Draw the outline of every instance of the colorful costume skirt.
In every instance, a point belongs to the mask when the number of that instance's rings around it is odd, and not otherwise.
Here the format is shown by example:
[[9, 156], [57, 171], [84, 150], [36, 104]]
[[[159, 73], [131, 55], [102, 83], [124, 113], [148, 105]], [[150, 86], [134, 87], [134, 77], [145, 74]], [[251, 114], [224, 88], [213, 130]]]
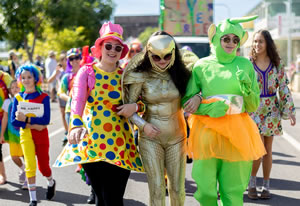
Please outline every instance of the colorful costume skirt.
[[201, 160], [215, 158], [231, 161], [243, 161], [256, 160], [263, 156], [266, 152], [259, 133], [257, 126], [247, 113], [243, 113], [239, 114], [227, 115], [218, 118], [214, 118], [207, 116], [195, 115], [191, 115], [189, 119], [189, 123], [191, 130], [190, 136], [188, 140], [188, 155], [194, 159]]

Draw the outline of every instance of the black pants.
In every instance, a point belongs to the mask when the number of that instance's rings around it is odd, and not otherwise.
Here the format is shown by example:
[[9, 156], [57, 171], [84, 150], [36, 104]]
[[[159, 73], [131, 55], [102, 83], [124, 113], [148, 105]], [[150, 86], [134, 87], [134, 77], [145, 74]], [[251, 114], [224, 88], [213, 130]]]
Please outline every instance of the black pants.
[[123, 206], [123, 198], [127, 183], [130, 174], [130, 170], [123, 169], [119, 167], [103, 161], [98, 162], [83, 164], [82, 166], [87, 174], [97, 198], [96, 199], [96, 206]]

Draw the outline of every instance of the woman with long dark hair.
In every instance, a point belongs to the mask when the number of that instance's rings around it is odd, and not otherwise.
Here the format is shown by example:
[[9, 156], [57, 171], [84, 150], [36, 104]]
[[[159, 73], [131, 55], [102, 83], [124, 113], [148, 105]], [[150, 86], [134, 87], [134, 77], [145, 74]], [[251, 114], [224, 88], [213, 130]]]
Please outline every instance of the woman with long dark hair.
[[[184, 206], [185, 190], [184, 186], [186, 157], [184, 148], [186, 143], [186, 126], [183, 111], [180, 105], [181, 99], [184, 95], [190, 74], [183, 61], [179, 50], [172, 36], [163, 31], [153, 33], [148, 41], [146, 47], [143, 52], [136, 54], [131, 60], [125, 69], [122, 78], [123, 94], [124, 104], [136, 103], [140, 98], [146, 107], [142, 118], [136, 114], [130, 117], [131, 122], [138, 126], [139, 130], [139, 149], [144, 167], [147, 174], [150, 197], [150, 205], [161, 206], [165, 205], [165, 184], [164, 171], [166, 171], [168, 178], [168, 189], [170, 197], [170, 205]], [[199, 105], [201, 99], [197, 96]]]
[[[263, 169], [263, 189], [260, 198], [265, 199], [269, 199], [270, 197], [269, 186], [272, 163], [272, 147], [273, 137], [276, 135], [282, 135], [282, 130], [281, 119], [290, 119], [292, 127], [296, 124], [295, 113], [295, 109], [291, 93], [288, 87], [288, 80], [286, 75], [274, 42], [270, 34], [267, 30], [259, 30], [254, 36], [250, 56], [256, 72], [261, 93], [260, 96], [260, 105], [256, 112], [251, 113], [251, 116], [258, 126], [267, 154], [258, 160], [253, 161], [253, 166], [249, 183], [248, 196], [251, 199], [258, 199], [256, 187], [256, 175], [262, 161]], [[277, 99], [277, 91], [279, 95]]]

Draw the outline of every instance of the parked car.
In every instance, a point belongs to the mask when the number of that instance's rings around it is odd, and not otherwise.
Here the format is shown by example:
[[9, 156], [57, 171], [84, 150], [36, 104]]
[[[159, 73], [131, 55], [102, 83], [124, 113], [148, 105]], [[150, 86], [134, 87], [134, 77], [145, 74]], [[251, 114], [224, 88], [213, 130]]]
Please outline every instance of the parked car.
[[174, 38], [180, 49], [181, 48], [185, 46], [189, 46], [192, 50], [199, 58], [203, 58], [204, 57], [209, 56], [210, 52], [210, 47], [208, 37], [198, 37], [180, 36], [175, 36]]

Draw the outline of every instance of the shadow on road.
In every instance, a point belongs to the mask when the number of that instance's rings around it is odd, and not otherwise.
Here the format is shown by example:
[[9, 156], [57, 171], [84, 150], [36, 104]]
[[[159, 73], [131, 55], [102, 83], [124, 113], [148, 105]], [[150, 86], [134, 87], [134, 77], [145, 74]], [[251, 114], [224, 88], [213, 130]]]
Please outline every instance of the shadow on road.
[[299, 206], [299, 203], [300, 199], [293, 198], [289, 197], [281, 196], [282, 195], [272, 194], [272, 195], [271, 199], [267, 200], [257, 199], [259, 200], [252, 200], [248, 198], [247, 194], [244, 194], [244, 202], [247, 203], [252, 203], [256, 205], [274, 205], [274, 203], [276, 203], [275, 205], [282, 206]]
[[193, 195], [195, 192], [197, 188], [195, 185], [195, 182], [193, 181], [187, 180], [186, 178], [185, 183], [186, 196], [193, 196]]
[[291, 161], [285, 160], [281, 160], [279, 159], [275, 160], [277, 159], [273, 160], [273, 164], [278, 164], [289, 165], [296, 166], [300, 166], [300, 162]]
[[[285, 190], [296, 191], [300, 191], [300, 182], [296, 181], [285, 180], [281, 179], [272, 179], [271, 177], [270, 182], [271, 191], [272, 189], [277, 190]], [[262, 186], [263, 178], [257, 178], [257, 185], [258, 187]], [[300, 199], [297, 200], [300, 201]]]
[[147, 206], [143, 203], [135, 200], [130, 199], [124, 199], [124, 205], [127, 206]]
[[[298, 198], [288, 197], [276, 194], [272, 194], [272, 190], [277, 190], [296, 191], [300, 191], [300, 182], [296, 181], [285, 180], [279, 179], [271, 179], [270, 182], [271, 195], [272, 195], [270, 200], [264, 200], [260, 199], [256, 200], [252, 200], [248, 198], [247, 193], [244, 194], [244, 202], [252, 203], [256, 205], [262, 205], [291, 206], [299, 206], [300, 199]], [[263, 180], [263, 178], [257, 178], [258, 191], [261, 192], [261, 187]]]
[[143, 182], [147, 183], [147, 177], [145, 173], [131, 172], [130, 177], [130, 179], [132, 179], [139, 182]]
[[[29, 195], [27, 190], [23, 190], [21, 189], [21, 185], [16, 183], [11, 182], [7, 182], [8, 186], [13, 189], [9, 190], [5, 188], [0, 187], [1, 199], [2, 200], [8, 200], [15, 201], [17, 206], [18, 204], [17, 202], [29, 203]], [[88, 197], [84, 195], [71, 193], [57, 190], [54, 199], [50, 201], [52, 202], [56, 202], [63, 203], [68, 206], [73, 206], [73, 204], [86, 204], [86, 201]], [[45, 196], [46, 192], [46, 188], [40, 187], [38, 185], [37, 190], [37, 198], [38, 200], [47, 201]]]
[[[1, 199], [2, 200], [14, 200], [18, 202], [25, 202], [23, 203], [29, 202], [29, 197], [28, 192], [27, 190], [23, 190], [21, 189], [21, 185], [13, 182], [9, 182], [9, 181], [5, 184], [8, 184], [6, 185], [14, 188], [12, 190], [8, 190], [8, 189], [4, 187], [0, 187]], [[37, 190], [43, 189], [41, 187], [37, 187]], [[4, 184], [3, 186], [5, 186]]]
[[[64, 203], [68, 206], [73, 206], [73, 204], [86, 204], [86, 203], [88, 196], [80, 194], [71, 193], [57, 190], [54, 199], [51, 201], [56, 202]], [[46, 189], [44, 189], [43, 194], [47, 193], [46, 192]]]
[[272, 152], [272, 155], [280, 156], [283, 157], [287, 157], [294, 158], [297, 156], [294, 156], [282, 153], [278, 152]]

